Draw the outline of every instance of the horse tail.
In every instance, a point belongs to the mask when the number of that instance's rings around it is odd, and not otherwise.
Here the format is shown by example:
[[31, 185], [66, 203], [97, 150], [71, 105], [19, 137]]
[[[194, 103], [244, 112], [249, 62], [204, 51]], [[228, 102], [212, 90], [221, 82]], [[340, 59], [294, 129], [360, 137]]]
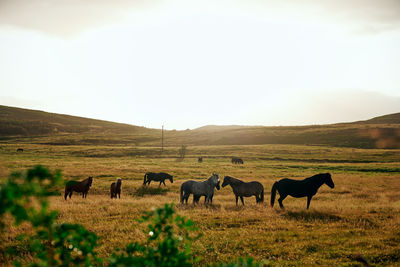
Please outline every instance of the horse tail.
[[264, 202], [264, 189], [263, 186], [261, 192], [260, 197], [260, 201], [263, 202]]
[[276, 195], [276, 191], [278, 186], [278, 182], [275, 182], [272, 187], [271, 192], [271, 197], [270, 204], [272, 208], [274, 205]]
[[184, 190], [182, 185], [181, 184], [180, 193], [180, 201], [183, 205], [183, 192]]
[[147, 172], [144, 176], [143, 186], [144, 184], [145, 186], [146, 182]]
[[67, 198], [69, 191], [67, 186], [65, 186], [65, 190], [64, 199], [67, 200]]

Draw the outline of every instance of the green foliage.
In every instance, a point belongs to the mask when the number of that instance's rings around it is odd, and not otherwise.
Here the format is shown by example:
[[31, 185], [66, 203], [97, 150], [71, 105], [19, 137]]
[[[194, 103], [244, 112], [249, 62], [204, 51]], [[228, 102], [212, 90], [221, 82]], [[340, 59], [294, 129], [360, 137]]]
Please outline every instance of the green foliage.
[[[147, 242], [142, 244], [137, 242], [128, 244], [125, 252], [118, 254], [114, 253], [110, 259], [110, 266], [163, 266], [167, 267], [178, 266], [191, 266], [195, 261], [191, 253], [191, 242], [199, 236], [190, 237], [189, 232], [195, 230], [193, 221], [187, 220], [183, 217], [176, 215], [172, 204], [166, 204], [163, 208], [156, 209], [145, 213], [139, 221], [143, 223], [149, 223], [145, 232], [148, 237]], [[177, 227], [178, 233], [174, 232]]]
[[[54, 175], [47, 169], [41, 166], [36, 166], [25, 174], [15, 172], [1, 185], [0, 196], [0, 220], [7, 213], [11, 214], [17, 225], [25, 221], [30, 223], [34, 230], [34, 234], [29, 236], [25, 235], [18, 238], [22, 240], [26, 240], [29, 245], [29, 251], [35, 258], [30, 266], [67, 266], [81, 264], [88, 266], [102, 261], [96, 257], [94, 250], [97, 244], [97, 236], [80, 225], [72, 224], [56, 224], [57, 211], [49, 211], [48, 196], [54, 194], [55, 187], [61, 183], [61, 174], [58, 170]], [[17, 251], [11, 247], [7, 252], [13, 256], [17, 256]], [[39, 204], [39, 208], [34, 208], [35, 204]], [[2, 230], [4, 230], [4, 224], [2, 221]], [[17, 261], [15, 265], [21, 265]]]

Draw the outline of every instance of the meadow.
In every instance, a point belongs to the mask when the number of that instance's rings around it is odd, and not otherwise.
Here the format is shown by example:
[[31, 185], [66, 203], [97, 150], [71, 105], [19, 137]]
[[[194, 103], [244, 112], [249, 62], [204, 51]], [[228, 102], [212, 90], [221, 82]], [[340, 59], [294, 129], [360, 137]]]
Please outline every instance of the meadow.
[[[126, 243], [145, 239], [144, 227], [135, 220], [146, 210], [161, 206], [165, 203], [175, 203], [177, 213], [193, 220], [202, 236], [193, 243], [192, 251], [199, 259], [198, 266], [229, 261], [248, 256], [271, 265], [285, 266], [290, 265], [337, 265], [348, 266], [361, 265], [353, 258], [360, 254], [373, 265], [400, 265], [400, 150], [343, 148], [337, 147], [294, 145], [242, 145], [188, 146], [185, 159], [179, 159], [179, 147], [166, 147], [162, 153], [160, 147], [148, 147], [133, 145], [55, 145], [8, 142], [0, 144], [0, 178], [8, 177], [12, 171], [23, 171], [38, 164], [44, 165], [52, 170], [60, 169], [65, 180], [81, 180], [93, 175], [94, 180], [87, 199], [83, 199], [76, 193], [66, 201], [62, 198], [63, 188], [59, 188], [60, 195], [51, 197], [51, 207], [59, 211], [58, 222], [80, 223], [100, 237], [99, 256], [106, 257], [119, 247], [124, 247]], [[256, 205], [254, 197], [245, 199], [245, 206], [235, 204], [235, 198], [229, 186], [215, 192], [213, 205], [191, 205], [179, 204], [179, 189], [182, 182], [189, 179], [205, 180], [214, 172], [218, 173], [221, 180], [228, 175], [247, 181], [257, 180], [263, 184], [265, 191], [265, 203]], [[286, 210], [280, 210], [277, 204], [273, 209], [269, 205], [270, 191], [274, 181], [284, 178], [302, 179], [323, 172], [331, 173], [336, 188], [331, 189], [324, 185], [313, 199], [309, 210], [306, 210], [306, 198], [297, 199], [289, 197], [284, 201]], [[146, 171], [163, 171], [174, 175], [174, 183], [158, 188], [158, 183], [151, 183], [150, 188], [142, 189], [143, 176]], [[10, 224], [1, 247], [18, 244], [14, 237], [19, 233], [30, 230], [25, 226], [16, 227]], [[111, 200], [109, 194], [110, 183], [122, 177], [122, 199]], [[233, 155], [243, 158], [244, 165], [233, 165], [230, 160]], [[2, 265], [10, 265], [12, 260], [2, 257], [0, 261]], [[196, 162], [199, 156], [203, 156], [203, 163]], [[23, 153], [15, 151], [20, 147], [24, 149]]]

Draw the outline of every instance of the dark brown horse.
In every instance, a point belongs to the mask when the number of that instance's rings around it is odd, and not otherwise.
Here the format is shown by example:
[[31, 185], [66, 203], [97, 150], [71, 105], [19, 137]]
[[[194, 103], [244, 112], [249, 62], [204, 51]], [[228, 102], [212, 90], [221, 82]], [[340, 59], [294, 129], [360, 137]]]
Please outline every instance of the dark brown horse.
[[244, 164], [243, 159], [235, 157], [234, 156], [231, 160], [232, 163], [235, 164], [243, 164], [243, 162]]
[[256, 181], [248, 182], [244, 182], [238, 179], [229, 176], [225, 176], [222, 185], [222, 187], [229, 185], [231, 186], [235, 195], [236, 199], [236, 206], [238, 203], [238, 198], [240, 197], [242, 203], [244, 206], [244, 201], [243, 197], [248, 197], [255, 196], [256, 198], [256, 203], [262, 203], [264, 200], [264, 189], [262, 184]]
[[273, 207], [276, 195], [276, 191], [278, 191], [281, 197], [278, 199], [281, 209], [285, 209], [282, 202], [288, 195], [298, 198], [307, 196], [307, 209], [309, 209], [310, 202], [312, 198], [323, 184], [327, 184], [330, 188], [334, 188], [334, 183], [331, 177], [330, 173], [321, 173], [308, 178], [302, 180], [282, 179], [274, 183], [271, 192], [271, 207]]
[[87, 194], [92, 184], [92, 182], [93, 178], [91, 176], [86, 179], [80, 182], [76, 181], [68, 181], [66, 184], [65, 189], [65, 193], [64, 197], [66, 201], [68, 194], [70, 198], [71, 199], [73, 191], [77, 192], [82, 193], [82, 198], [86, 198], [87, 196]]
[[202, 163], [203, 161], [203, 157], [198, 157], [198, 163]]
[[163, 182], [164, 186], [166, 186], [165, 181], [166, 179], [170, 180], [171, 183], [173, 183], [173, 176], [167, 173], [162, 172], [158, 173], [151, 172], [147, 172], [144, 176], [144, 180], [143, 185], [150, 185], [150, 182], [153, 181], [160, 181], [159, 185], [160, 187]]
[[121, 179], [118, 179], [117, 182], [113, 182], [111, 185], [110, 189], [111, 199], [113, 198], [117, 198], [117, 193], [119, 198], [120, 198], [121, 191], [121, 187], [122, 181]]

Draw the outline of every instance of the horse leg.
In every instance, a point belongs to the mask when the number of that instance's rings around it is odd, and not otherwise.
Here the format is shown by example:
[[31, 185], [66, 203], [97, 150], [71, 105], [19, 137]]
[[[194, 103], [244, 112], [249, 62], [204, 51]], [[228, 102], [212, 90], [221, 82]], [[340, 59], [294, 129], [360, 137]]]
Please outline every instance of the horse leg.
[[159, 186], [160, 187], [162, 183], [162, 181], [160, 181]]
[[164, 179], [162, 182], [164, 185], [165, 186], [166, 186], [165, 181]]
[[283, 204], [282, 201], [288, 196], [286, 195], [280, 195], [280, 199], [279, 197], [278, 201], [281, 209], [285, 209]]
[[70, 191], [69, 194], [69, 195], [70, 200], [73, 192], [74, 191]]
[[236, 207], [238, 204], [238, 197], [239, 199], [238, 195], [235, 195], [236, 199]]
[[307, 211], [309, 208], [310, 202], [313, 196], [312, 195], [308, 195], [310, 196], [307, 196]]
[[64, 196], [65, 200], [67, 200], [67, 197], [69, 193], [66, 189], [65, 191], [65, 195]]
[[244, 206], [244, 201], [243, 196], [240, 196], [241, 201]]

